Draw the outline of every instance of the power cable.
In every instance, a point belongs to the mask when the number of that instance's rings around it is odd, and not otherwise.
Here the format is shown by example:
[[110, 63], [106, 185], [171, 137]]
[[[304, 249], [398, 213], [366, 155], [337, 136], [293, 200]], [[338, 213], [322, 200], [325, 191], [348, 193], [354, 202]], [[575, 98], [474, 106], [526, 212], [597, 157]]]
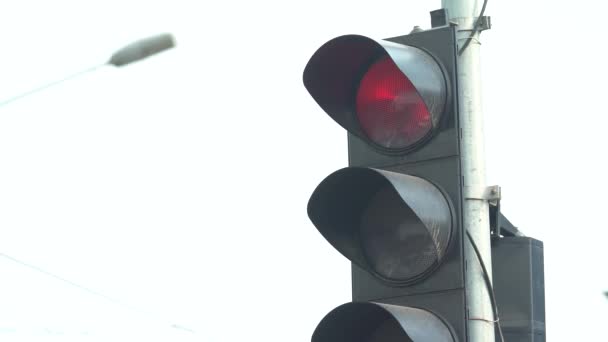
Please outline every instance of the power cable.
[[493, 309], [494, 318], [494, 322], [497, 326], [499, 333], [501, 341], [505, 342], [504, 336], [502, 330], [499, 318], [497, 305], [495, 295], [491, 281], [489, 277], [489, 273], [484, 263], [480, 252], [469, 231], [467, 229], [466, 234], [475, 252], [477, 258], [482, 268], [485, 282], [490, 298]]
[[460, 56], [474, 38], [477, 33], [479, 33], [480, 26], [483, 15], [484, 15], [488, 0], [484, 0], [480, 13], [473, 27], [473, 29], [470, 35], [466, 40], [465, 42], [458, 53]]
[[1, 101], [0, 106], [4, 106], [13, 102], [20, 99], [42, 91], [46, 89], [81, 76], [85, 74], [90, 73], [106, 65], [101, 63], [101, 65], [97, 65], [80, 71], [69, 75], [61, 79], [50, 82], [23, 93], [19, 94], [7, 99]]
[[[30, 264], [8, 255], [0, 252], [0, 257], [3, 257], [18, 264], [34, 270], [45, 275], [53, 278], [74, 287], [93, 295], [100, 297], [116, 305], [121, 306], [133, 311], [149, 316], [154, 314], [149, 313], [137, 308], [132, 307], [116, 299], [99, 292], [78, 284], [65, 278], [59, 276], [55, 274], [45, 270], [37, 266]], [[168, 325], [173, 329], [187, 331], [191, 333], [195, 333], [195, 331], [189, 328], [182, 325], [173, 324]]]

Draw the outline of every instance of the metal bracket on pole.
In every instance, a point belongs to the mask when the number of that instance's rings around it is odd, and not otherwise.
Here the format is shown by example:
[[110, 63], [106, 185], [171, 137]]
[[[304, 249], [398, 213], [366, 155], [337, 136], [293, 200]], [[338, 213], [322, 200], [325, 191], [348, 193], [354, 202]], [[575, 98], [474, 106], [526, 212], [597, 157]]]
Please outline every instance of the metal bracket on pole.
[[509, 221], [502, 213], [500, 209], [500, 205], [489, 205], [490, 225], [490, 229], [491, 237], [495, 239], [500, 238], [504, 236], [525, 236], [522, 232]]
[[491, 17], [489, 16], [481, 16], [483, 17], [479, 17], [479, 31], [482, 31], [491, 29]]
[[501, 188], [497, 185], [493, 185], [495, 186], [482, 187], [464, 186], [464, 199], [471, 199], [484, 200], [488, 201], [492, 205], [498, 205], [501, 198]]
[[[458, 18], [451, 18], [452, 20], [449, 20], [448, 10], [442, 7], [441, 9], [435, 10], [430, 12], [431, 18], [431, 27], [433, 28], [451, 25], [458, 25], [458, 21], [454, 20]], [[479, 32], [491, 29], [491, 16], [482, 16], [478, 18], [479, 20], [477, 23]]]
[[507, 218], [500, 212], [501, 188], [497, 185], [484, 187], [464, 187], [464, 195], [465, 199], [484, 200], [489, 202], [490, 230], [491, 236], [494, 238], [499, 238], [504, 235], [509, 236], [525, 236], [515, 226], [511, 224]]

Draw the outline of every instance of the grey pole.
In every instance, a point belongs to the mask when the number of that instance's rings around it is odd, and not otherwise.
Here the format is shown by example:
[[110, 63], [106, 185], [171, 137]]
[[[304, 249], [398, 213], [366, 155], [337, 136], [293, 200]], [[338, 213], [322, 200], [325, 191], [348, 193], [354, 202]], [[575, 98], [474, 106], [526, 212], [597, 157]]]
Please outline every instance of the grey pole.
[[[461, 134], [462, 175], [465, 188], [465, 199], [463, 209], [463, 216], [464, 227], [471, 235], [480, 252], [491, 279], [491, 255], [489, 217], [489, 202], [480, 195], [486, 189], [485, 158], [483, 128], [483, 118], [481, 105], [480, 52], [479, 32], [471, 37], [475, 24], [483, 6], [483, 0], [442, 0], [442, 7], [447, 9], [450, 22], [457, 24], [457, 36], [460, 53], [458, 60], [459, 105]], [[490, 296], [486, 288], [482, 270], [471, 243], [467, 239], [465, 243], [466, 283], [466, 295], [468, 318], [468, 332], [469, 342], [495, 342], [494, 319]]]

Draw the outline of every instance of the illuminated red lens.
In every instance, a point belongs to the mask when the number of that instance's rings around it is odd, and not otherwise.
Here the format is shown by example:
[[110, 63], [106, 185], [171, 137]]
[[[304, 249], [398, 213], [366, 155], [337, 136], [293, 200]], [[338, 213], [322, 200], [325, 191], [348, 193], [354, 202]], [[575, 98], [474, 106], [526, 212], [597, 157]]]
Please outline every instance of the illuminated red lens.
[[384, 57], [373, 64], [361, 80], [357, 94], [356, 103], [357, 118], [363, 131], [370, 140], [384, 147], [397, 149], [405, 148], [413, 144], [425, 136], [432, 128], [431, 116], [424, 102], [411, 82], [397, 67], [389, 57]]

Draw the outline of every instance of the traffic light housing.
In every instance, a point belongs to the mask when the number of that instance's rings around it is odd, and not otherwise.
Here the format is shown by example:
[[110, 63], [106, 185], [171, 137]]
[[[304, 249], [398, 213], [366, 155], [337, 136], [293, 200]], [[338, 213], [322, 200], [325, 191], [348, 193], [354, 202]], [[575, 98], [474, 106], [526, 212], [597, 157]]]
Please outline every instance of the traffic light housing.
[[336, 171], [322, 181], [313, 193], [308, 204], [308, 214], [313, 223], [330, 244], [352, 262], [353, 302], [337, 307], [322, 320], [313, 334], [312, 342], [339, 341], [369, 342], [382, 341], [467, 341], [466, 323], [462, 213], [463, 194], [460, 157], [456, 59], [457, 53], [455, 28], [446, 26], [379, 41], [356, 35], [342, 36], [329, 41], [315, 52], [304, 70], [304, 84], [313, 98], [328, 115], [348, 132], [349, 167]]

